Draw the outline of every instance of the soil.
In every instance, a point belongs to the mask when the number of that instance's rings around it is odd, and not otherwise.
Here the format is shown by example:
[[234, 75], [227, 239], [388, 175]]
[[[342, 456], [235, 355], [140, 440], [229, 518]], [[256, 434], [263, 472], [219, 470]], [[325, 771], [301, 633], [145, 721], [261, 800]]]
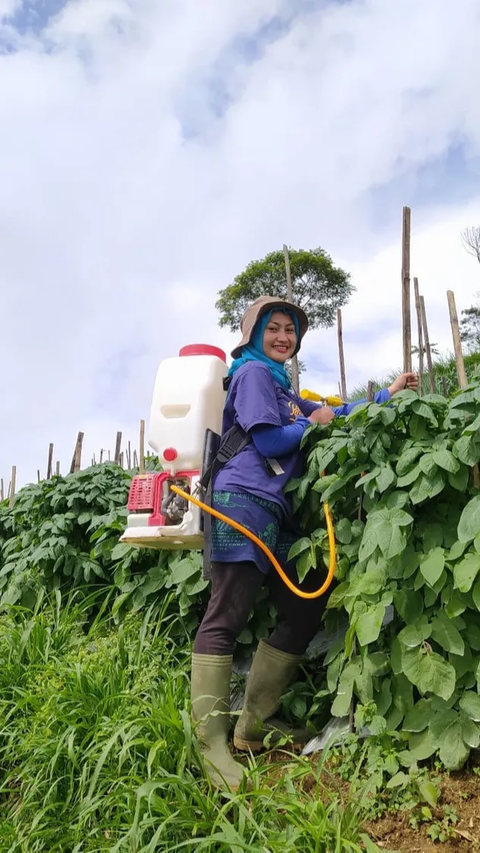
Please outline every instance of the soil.
[[401, 811], [365, 825], [365, 829], [380, 848], [398, 853], [462, 853], [480, 851], [480, 778], [466, 771], [458, 774], [444, 775], [441, 780], [441, 794], [437, 809], [432, 810], [434, 822], [440, 822], [443, 816], [443, 807], [448, 806], [454, 810], [459, 819], [455, 825], [450, 824], [450, 837], [446, 841], [433, 843], [427, 836], [427, 829], [433, 823], [424, 824], [415, 830], [409, 825], [410, 814]]
[[[380, 849], [393, 853], [468, 853], [480, 853], [480, 776], [475, 775], [472, 762], [469, 768], [457, 773], [439, 775], [441, 791], [437, 809], [430, 809], [433, 818], [414, 829], [410, 823], [412, 815], [406, 811], [397, 811], [365, 824], [365, 830]], [[435, 824], [440, 825], [444, 816], [445, 807], [451, 808], [459, 820], [455, 823], [447, 822], [448, 838], [444, 841], [433, 841], [427, 834], [427, 830]], [[324, 780], [326, 789], [342, 799], [348, 797], [348, 784], [329, 771]], [[272, 779], [281, 774], [281, 765], [285, 760], [285, 754], [272, 752], [267, 758], [267, 763], [272, 763], [274, 769]], [[302, 779], [302, 788], [306, 793], [318, 784], [316, 778], [313, 774]]]

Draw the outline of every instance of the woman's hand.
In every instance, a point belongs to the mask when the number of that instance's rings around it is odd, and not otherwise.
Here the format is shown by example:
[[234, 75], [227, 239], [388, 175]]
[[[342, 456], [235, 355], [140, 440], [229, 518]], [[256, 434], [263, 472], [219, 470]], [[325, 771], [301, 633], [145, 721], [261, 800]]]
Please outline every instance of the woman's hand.
[[418, 387], [418, 376], [413, 372], [406, 372], [397, 377], [389, 388], [390, 395], [392, 396], [400, 391], [407, 389], [416, 391]]
[[312, 423], [318, 423], [324, 425], [331, 423], [335, 416], [335, 414], [331, 408], [325, 406], [321, 406], [313, 411], [312, 413], [307, 419]]

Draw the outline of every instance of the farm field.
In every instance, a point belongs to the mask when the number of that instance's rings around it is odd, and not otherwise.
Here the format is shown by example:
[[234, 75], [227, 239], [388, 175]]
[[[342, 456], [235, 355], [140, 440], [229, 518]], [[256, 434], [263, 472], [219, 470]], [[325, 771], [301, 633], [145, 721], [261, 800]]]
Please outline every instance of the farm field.
[[[225, 798], [210, 791], [200, 772], [200, 759], [188, 715], [190, 643], [207, 598], [199, 554], [140, 551], [118, 542], [125, 523], [130, 472], [108, 463], [27, 487], [0, 506], [0, 700], [1, 704], [0, 763], [1, 804], [0, 851], [182, 850], [235, 851], [319, 850], [426, 850], [443, 843], [443, 850], [472, 849], [480, 834], [476, 757], [480, 739], [480, 699], [478, 688], [480, 653], [480, 498], [475, 490], [479, 457], [480, 384], [476, 380], [451, 398], [402, 392], [391, 405], [361, 404], [347, 419], [327, 428], [312, 427], [304, 440], [308, 461], [305, 478], [290, 485], [305, 535], [296, 545], [299, 575], [323, 565], [326, 549], [321, 503], [328, 499], [334, 516], [339, 555], [337, 582], [331, 594], [324, 627], [333, 631], [347, 614], [349, 625], [345, 639], [333, 644], [325, 660], [312, 660], [284, 698], [284, 714], [292, 720], [309, 720], [314, 733], [332, 716], [343, 717], [353, 710], [357, 732], [368, 727], [370, 738], [349, 735], [343, 745], [309, 757], [291, 756], [287, 745], [249, 764], [253, 790]], [[238, 645], [246, 657], [271, 627], [275, 613], [263, 598]], [[382, 628], [387, 608], [393, 608], [393, 621]]]

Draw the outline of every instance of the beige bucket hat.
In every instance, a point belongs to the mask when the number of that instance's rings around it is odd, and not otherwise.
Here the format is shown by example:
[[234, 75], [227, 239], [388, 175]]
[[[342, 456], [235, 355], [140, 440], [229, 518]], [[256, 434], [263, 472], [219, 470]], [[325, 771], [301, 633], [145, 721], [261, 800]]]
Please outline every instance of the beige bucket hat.
[[276, 308], [280, 310], [287, 311], [297, 317], [299, 325], [299, 334], [294, 355], [299, 351], [302, 340], [308, 328], [308, 320], [307, 316], [303, 310], [294, 304], [287, 301], [270, 296], [262, 296], [253, 302], [245, 312], [240, 323], [240, 327], [242, 334], [242, 338], [238, 345], [233, 349], [231, 354], [234, 359], [239, 358], [241, 354], [242, 347], [250, 342], [253, 330], [256, 323], [262, 315], [271, 310]]

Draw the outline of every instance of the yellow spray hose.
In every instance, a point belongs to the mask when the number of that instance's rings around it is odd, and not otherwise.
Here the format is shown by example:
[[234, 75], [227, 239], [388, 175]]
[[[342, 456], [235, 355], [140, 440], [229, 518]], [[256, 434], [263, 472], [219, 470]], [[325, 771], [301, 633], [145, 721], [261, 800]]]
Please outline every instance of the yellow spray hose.
[[297, 587], [292, 583], [271, 551], [255, 534], [237, 522], [205, 504], [197, 498], [175, 486], [170, 486], [172, 491], [216, 518], [228, 524], [243, 534], [256, 544], [266, 555], [290, 591], [302, 599], [316, 599], [323, 595], [331, 585], [336, 567], [336, 547], [333, 524], [328, 504], [324, 503], [324, 507], [330, 550], [330, 562], [327, 576], [324, 583], [318, 590], [311, 592], [305, 592]]

